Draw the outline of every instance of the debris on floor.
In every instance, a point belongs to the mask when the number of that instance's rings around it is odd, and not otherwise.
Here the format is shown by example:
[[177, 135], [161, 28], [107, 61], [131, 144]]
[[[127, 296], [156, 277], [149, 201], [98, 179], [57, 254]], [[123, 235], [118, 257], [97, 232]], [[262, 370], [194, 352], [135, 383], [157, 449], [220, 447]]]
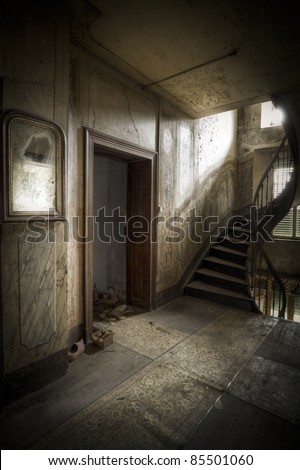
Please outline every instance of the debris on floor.
[[130, 313], [134, 312], [133, 308], [128, 306], [126, 302], [126, 296], [125, 292], [120, 289], [109, 287], [106, 292], [99, 292], [94, 284], [94, 322], [108, 322], [106, 323], [114, 322], [126, 319], [126, 316]]
[[95, 322], [94, 320], [93, 325], [94, 331], [100, 330], [105, 331], [107, 331], [108, 330], [110, 325], [109, 323], [100, 321], [101, 322]]
[[105, 330], [100, 329], [92, 333], [92, 337], [93, 343], [101, 349], [105, 349], [108, 346], [113, 343], [113, 333], [112, 331], [107, 329]]

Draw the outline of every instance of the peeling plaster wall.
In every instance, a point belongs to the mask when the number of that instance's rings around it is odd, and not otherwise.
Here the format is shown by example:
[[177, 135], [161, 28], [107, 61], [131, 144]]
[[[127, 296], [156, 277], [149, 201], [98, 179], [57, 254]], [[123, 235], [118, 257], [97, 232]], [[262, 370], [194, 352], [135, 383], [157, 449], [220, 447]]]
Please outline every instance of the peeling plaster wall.
[[[170, 105], [164, 104], [161, 110], [160, 134], [159, 171], [159, 216], [169, 223], [160, 223], [158, 229], [158, 257], [157, 286], [158, 298], [160, 293], [176, 285], [200, 248], [207, 234], [202, 231], [202, 222], [206, 217], [215, 216], [220, 220], [227, 214], [234, 209], [235, 204], [237, 131], [236, 112], [229, 112], [196, 120], [192, 120], [174, 110]], [[196, 223], [197, 228], [195, 234], [193, 228]], [[175, 225], [176, 234], [171, 229]], [[217, 226], [212, 224], [211, 229]]]
[[[55, 299], [55, 313], [45, 335], [46, 343], [33, 345], [33, 336], [21, 343], [25, 331], [20, 323], [20, 301], [29, 302], [32, 285], [27, 278], [20, 279], [22, 262], [28, 258], [33, 280], [39, 272], [39, 250], [31, 254], [25, 250], [25, 224], [3, 224], [2, 229], [2, 286], [3, 294], [4, 362], [5, 372], [11, 372], [54, 355], [61, 350], [65, 351], [64, 362], [66, 367], [67, 332], [77, 335], [83, 322], [83, 244], [75, 240], [72, 231], [73, 218], [78, 220], [78, 235], [82, 236], [84, 193], [84, 126], [158, 152], [158, 196], [159, 214], [166, 221], [158, 226], [158, 251], [156, 289], [158, 294], [175, 286], [201, 245], [196, 241], [192, 229], [196, 217], [217, 216], [221, 218], [234, 208], [236, 177], [236, 112], [231, 112], [194, 121], [163, 101], [160, 108], [158, 98], [122, 75], [70, 43], [70, 21], [58, 7], [51, 9], [51, 14], [27, 0], [19, 11], [20, 15], [12, 15], [10, 23], [1, 24], [2, 49], [0, 59], [5, 78], [3, 85], [3, 110], [15, 108], [40, 115], [58, 122], [64, 130], [67, 138], [67, 221], [47, 228], [50, 237], [54, 231], [55, 247], [49, 242], [42, 251], [45, 261], [47, 257], [51, 268], [44, 293], [36, 286], [40, 301], [44, 297]], [[173, 220], [168, 226], [167, 219], [179, 216], [177, 232], [172, 231]], [[39, 317], [39, 332], [43, 333], [43, 320]], [[197, 236], [202, 235], [201, 224], [197, 224]]]
[[[51, 376], [66, 370], [67, 364], [67, 286], [68, 279], [67, 247], [63, 239], [63, 223], [50, 224], [43, 227], [46, 238], [42, 243], [28, 242], [27, 237], [30, 233], [24, 223], [6, 223], [1, 225], [2, 275], [2, 291], [4, 374], [15, 373], [14, 378], [9, 384], [13, 394], [18, 385], [19, 379], [26, 375], [28, 365], [36, 363], [54, 355], [63, 358], [58, 360], [56, 369], [48, 370]], [[64, 12], [54, 6], [48, 11], [29, 1], [16, 4], [12, 1], [7, 3], [2, 11], [0, 24], [1, 38], [1, 48], [0, 59], [2, 82], [2, 99], [3, 111], [18, 110], [43, 116], [60, 124], [67, 136], [69, 81], [69, 22]], [[40, 376], [47, 380], [47, 373], [43, 372]], [[30, 378], [33, 383], [37, 379], [37, 374]]]
[[[76, 163], [77, 175], [69, 179], [70, 216], [82, 213], [83, 197], [79, 181], [83, 181], [83, 150], [79, 140], [82, 126], [86, 126], [105, 133], [159, 152], [158, 163], [158, 215], [165, 220], [158, 225], [157, 263], [156, 290], [159, 298], [161, 292], [176, 286], [186, 268], [190, 264], [201, 245], [191, 238], [190, 228], [193, 224], [195, 214], [204, 217], [217, 216], [221, 219], [235, 207], [236, 167], [236, 121], [237, 115], [235, 111], [196, 120], [191, 119], [171, 105], [163, 102], [159, 110], [157, 98], [153, 94], [143, 91], [116, 72], [73, 47], [71, 58], [71, 81], [69, 135], [69, 152]], [[82, 322], [82, 299], [75, 282], [70, 297], [70, 308], [69, 323], [70, 327]], [[70, 247], [70, 277], [80, 281], [81, 275], [82, 250], [76, 243], [71, 242]], [[174, 236], [171, 225], [177, 222], [169, 218], [174, 216], [179, 217], [178, 236]], [[156, 135], [159, 121], [159, 136]], [[161, 144], [157, 150], [158, 139]], [[187, 217], [192, 217], [189, 223]]]
[[[71, 53], [70, 84], [69, 131], [69, 156], [70, 166], [68, 182], [69, 204], [69, 219], [79, 216], [81, 231], [82, 225], [83, 205], [84, 201], [83, 186], [84, 177], [83, 173], [84, 163], [83, 134], [83, 127], [87, 127], [110, 136], [116, 137], [152, 150], [156, 150], [157, 143], [158, 99], [151, 93], [142, 91], [140, 87], [112, 69], [73, 46]], [[69, 244], [69, 265], [70, 281], [69, 311], [68, 320], [70, 330], [83, 322], [82, 274], [83, 258], [83, 247], [71, 238]]]
[[[278, 148], [283, 138], [284, 134], [282, 126], [276, 126], [262, 129], [260, 126], [261, 112], [261, 104], [256, 104], [248, 107], [239, 109], [238, 114], [238, 174], [237, 197], [236, 199], [238, 204], [237, 209], [241, 209], [247, 206], [251, 205], [255, 188], [253, 182], [253, 175], [255, 171], [255, 183], [259, 182], [259, 174], [257, 173], [258, 165], [256, 164], [254, 169], [254, 158], [255, 152], [268, 148]], [[265, 166], [263, 162], [260, 169], [262, 177], [262, 171]]]

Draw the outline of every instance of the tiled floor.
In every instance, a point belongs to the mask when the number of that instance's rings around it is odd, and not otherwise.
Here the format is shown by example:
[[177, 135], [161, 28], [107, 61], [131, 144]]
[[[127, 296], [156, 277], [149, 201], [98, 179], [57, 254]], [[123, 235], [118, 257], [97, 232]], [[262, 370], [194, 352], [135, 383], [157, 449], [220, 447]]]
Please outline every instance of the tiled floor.
[[2, 432], [1, 449], [273, 449], [299, 449], [300, 431], [300, 324], [271, 318], [199, 299], [184, 296], [154, 311], [130, 317], [112, 325], [114, 332], [114, 343], [103, 351], [91, 347], [70, 365], [65, 377], [7, 407], [0, 419]]

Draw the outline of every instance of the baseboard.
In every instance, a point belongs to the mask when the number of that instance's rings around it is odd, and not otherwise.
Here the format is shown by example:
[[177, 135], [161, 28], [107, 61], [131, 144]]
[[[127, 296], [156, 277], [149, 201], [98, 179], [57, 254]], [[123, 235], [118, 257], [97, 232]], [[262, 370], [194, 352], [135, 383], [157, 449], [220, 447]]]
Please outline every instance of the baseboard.
[[10, 373], [5, 376], [5, 406], [17, 400], [26, 395], [39, 389], [63, 376], [66, 372], [68, 365], [68, 350], [67, 348], [53, 354], [42, 360], [36, 362]]
[[156, 300], [156, 307], [162, 306], [163, 305], [178, 297], [182, 296], [182, 291], [178, 285], [175, 285], [157, 293]]

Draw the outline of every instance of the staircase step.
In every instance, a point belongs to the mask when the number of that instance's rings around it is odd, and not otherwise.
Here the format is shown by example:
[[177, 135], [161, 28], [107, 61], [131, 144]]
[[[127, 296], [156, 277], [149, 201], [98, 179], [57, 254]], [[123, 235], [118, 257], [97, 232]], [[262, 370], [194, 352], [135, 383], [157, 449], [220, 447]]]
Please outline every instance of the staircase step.
[[228, 227], [228, 230], [229, 232], [234, 234], [235, 233], [239, 235], [239, 237], [241, 233], [246, 233], [244, 234], [250, 235], [251, 233], [251, 231], [249, 227], [249, 224], [248, 224], [244, 226], [239, 225], [231, 226]]
[[221, 258], [230, 261], [234, 263], [245, 265], [247, 260], [247, 253], [219, 244], [216, 244], [211, 246], [210, 253], [212, 256]]
[[227, 260], [213, 256], [209, 256], [204, 258], [202, 262], [202, 266], [209, 269], [222, 272], [242, 279], [246, 279], [246, 267], [237, 263], [233, 263]]
[[200, 280], [211, 285], [217, 286], [223, 288], [227, 288], [234, 291], [246, 294], [247, 292], [247, 284], [246, 280], [221, 272], [212, 270], [207, 268], [201, 268], [196, 270], [194, 274], [194, 279]]
[[249, 241], [241, 241], [239, 238], [229, 235], [223, 240], [221, 237], [220, 240], [217, 244], [222, 245], [220, 246], [225, 246], [232, 249], [237, 251], [246, 253], [248, 250], [250, 243]]
[[227, 266], [229, 267], [238, 269], [244, 272], [246, 272], [246, 267], [243, 265], [236, 263], [220, 258], [213, 256], [209, 256], [205, 258], [204, 257], [204, 261], [209, 261], [213, 263], [219, 264], [223, 266]]
[[[230, 233], [227, 235], [227, 239], [238, 245], [239, 244], [243, 244], [250, 245], [250, 239], [249, 241], [250, 235], [250, 231], [246, 232], [247, 231], [240, 231], [240, 232], [241, 233], [236, 236], [235, 235]], [[236, 232], [239, 232], [237, 229]]]
[[195, 280], [186, 285], [185, 290], [185, 294], [188, 295], [214, 301], [220, 303], [250, 311], [252, 310], [254, 303], [253, 299], [250, 298], [246, 295], [239, 293], [226, 289], [208, 284], [205, 283], [198, 280]]

